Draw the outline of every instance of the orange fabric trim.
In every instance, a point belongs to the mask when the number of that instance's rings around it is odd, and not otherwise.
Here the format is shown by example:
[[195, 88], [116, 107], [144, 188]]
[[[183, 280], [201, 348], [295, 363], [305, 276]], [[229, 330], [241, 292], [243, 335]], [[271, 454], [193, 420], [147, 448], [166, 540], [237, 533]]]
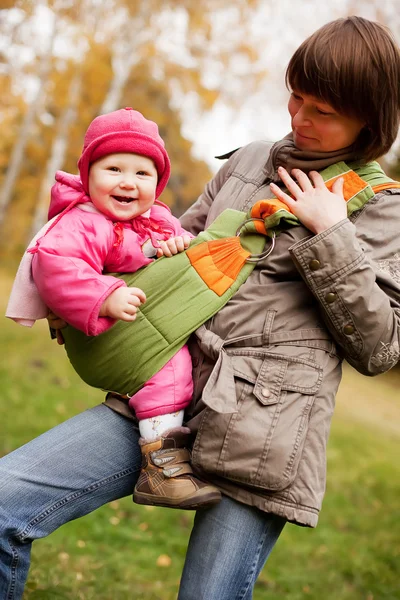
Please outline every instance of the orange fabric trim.
[[264, 235], [268, 234], [267, 233], [264, 223], [260, 221], [253, 221], [253, 225], [257, 233]]
[[396, 188], [400, 188], [400, 183], [398, 182], [394, 181], [392, 182], [388, 182], [374, 186], [372, 186], [372, 191], [373, 189], [374, 193], [378, 193], [380, 191], [387, 189]]
[[251, 217], [256, 218], [260, 218], [265, 219], [279, 210], [283, 208], [289, 212], [292, 212], [289, 208], [285, 203], [275, 198], [270, 199], [264, 199], [256, 202], [253, 206], [251, 210]]
[[[280, 200], [276, 198], [269, 199], [264, 199], [256, 202], [253, 206], [250, 212], [252, 218], [260, 218], [264, 220], [269, 216], [281, 209], [284, 209], [289, 212], [292, 212], [286, 204]], [[262, 222], [254, 221], [253, 224], [255, 228], [258, 233], [266, 235], [267, 233], [265, 226]]]
[[191, 264], [201, 278], [212, 291], [221, 296], [226, 292], [233, 283], [239, 274], [246, 260], [252, 254], [241, 246], [239, 237], [230, 237], [219, 240], [215, 240], [201, 243], [190, 248], [186, 252]]
[[326, 182], [326, 187], [331, 191], [333, 185], [336, 180], [343, 178], [344, 180], [343, 191], [343, 195], [346, 202], [352, 198], [358, 193], [369, 185], [353, 171], [348, 172], [337, 176], [331, 179]]

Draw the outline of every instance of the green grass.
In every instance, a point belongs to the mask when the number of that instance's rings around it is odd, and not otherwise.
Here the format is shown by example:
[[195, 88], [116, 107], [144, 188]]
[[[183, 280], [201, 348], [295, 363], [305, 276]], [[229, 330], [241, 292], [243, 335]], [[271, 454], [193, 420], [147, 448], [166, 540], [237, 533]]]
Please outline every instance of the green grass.
[[[374, 379], [363, 378], [347, 366], [330, 439], [328, 457], [328, 488], [318, 527], [314, 530], [287, 526], [256, 586], [254, 600], [391, 600], [400, 599], [399, 569], [400, 565], [400, 528], [398, 514], [400, 491], [399, 443], [400, 435], [399, 370]], [[176, 596], [193, 514], [187, 512], [136, 506], [127, 498], [107, 506], [84, 518], [66, 525], [51, 536], [34, 544], [30, 576], [25, 596], [26, 600], [174, 600]], [[84, 385], [72, 371], [62, 349], [49, 339], [46, 325], [40, 322], [30, 331], [4, 319], [0, 331], [0, 382], [2, 399], [0, 403], [0, 456], [79, 411], [102, 401], [103, 394]], [[2, 277], [0, 292], [4, 304], [10, 282]]]

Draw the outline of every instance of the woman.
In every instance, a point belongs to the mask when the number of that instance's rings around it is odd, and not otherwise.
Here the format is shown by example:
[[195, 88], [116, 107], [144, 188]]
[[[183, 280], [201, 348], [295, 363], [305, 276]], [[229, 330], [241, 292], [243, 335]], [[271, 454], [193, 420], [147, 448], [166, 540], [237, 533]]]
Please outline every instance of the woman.
[[[354, 16], [327, 24], [302, 44], [289, 63], [286, 80], [291, 91], [289, 110], [292, 120], [292, 134], [273, 145], [258, 141], [232, 154], [198, 200], [181, 219], [183, 227], [196, 234], [228, 207], [245, 211], [258, 200], [274, 195], [285, 202], [304, 225], [286, 228], [277, 236], [274, 252], [260, 264], [226, 307], [198, 331], [192, 345], [195, 392], [187, 424], [196, 434], [192, 459], [197, 471], [220, 488], [224, 496], [218, 505], [197, 513], [182, 578], [179, 599], [250, 600], [256, 579], [287, 520], [315, 528], [325, 486], [325, 449], [343, 357], [361, 372], [371, 376], [388, 370], [399, 360], [400, 309], [398, 188], [388, 181], [372, 191], [375, 174], [381, 180], [378, 168], [365, 167], [365, 163], [389, 151], [398, 131], [400, 102], [400, 57], [397, 45], [384, 27]], [[123, 400], [113, 397], [104, 404], [77, 416], [1, 460], [0, 465], [1, 544], [0, 549], [0, 598], [20, 599], [29, 565], [29, 542], [46, 535], [69, 520], [86, 514], [105, 503], [129, 494], [140, 471], [140, 449], [132, 447], [132, 425]], [[339, 171], [330, 192], [323, 181], [327, 167]], [[354, 211], [348, 219], [343, 194]], [[363, 177], [370, 178], [371, 185], [364, 187]], [[20, 497], [29, 499], [22, 507]]]

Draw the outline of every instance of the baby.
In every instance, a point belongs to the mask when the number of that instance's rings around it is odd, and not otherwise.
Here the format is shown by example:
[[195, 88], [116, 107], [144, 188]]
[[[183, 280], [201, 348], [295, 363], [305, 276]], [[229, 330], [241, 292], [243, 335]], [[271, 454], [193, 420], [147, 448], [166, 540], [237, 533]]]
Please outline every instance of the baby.
[[[182, 228], [167, 206], [158, 200], [168, 181], [170, 173], [170, 161], [156, 124], [129, 107], [97, 117], [90, 125], [85, 135], [83, 151], [78, 163], [80, 177], [61, 172], [56, 173], [56, 183], [53, 187], [49, 216], [53, 220], [31, 250], [33, 278], [42, 299], [50, 310], [74, 327], [91, 336], [96, 336], [111, 327], [117, 320], [134, 321], [140, 305], [147, 301], [142, 289], [127, 286], [125, 282], [106, 273], [129, 273], [144, 267], [160, 256], [171, 256], [188, 248], [192, 236]], [[197, 479], [192, 472], [187, 446], [190, 432], [183, 424], [184, 409], [190, 401], [193, 391], [191, 357], [185, 346], [130, 399], [128, 404], [138, 417], [143, 459], [142, 470], [134, 492], [134, 499], [137, 503], [191, 509], [219, 502], [220, 493], [216, 488]], [[136, 341], [132, 328], [132, 345]]]

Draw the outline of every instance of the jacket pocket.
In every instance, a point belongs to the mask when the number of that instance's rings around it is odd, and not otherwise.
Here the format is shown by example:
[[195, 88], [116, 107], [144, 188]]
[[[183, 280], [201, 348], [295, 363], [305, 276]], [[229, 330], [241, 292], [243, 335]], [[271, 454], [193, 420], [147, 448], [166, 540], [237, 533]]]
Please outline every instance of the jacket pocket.
[[309, 418], [315, 395], [320, 388], [323, 372], [321, 367], [311, 360], [275, 354], [257, 356], [257, 350], [250, 354], [231, 354], [232, 372], [235, 383], [237, 403], [237, 412], [229, 414], [218, 413], [207, 407], [201, 421], [193, 449], [192, 463], [205, 471], [252, 487], [277, 491], [285, 489], [295, 477], [307, 433]]

